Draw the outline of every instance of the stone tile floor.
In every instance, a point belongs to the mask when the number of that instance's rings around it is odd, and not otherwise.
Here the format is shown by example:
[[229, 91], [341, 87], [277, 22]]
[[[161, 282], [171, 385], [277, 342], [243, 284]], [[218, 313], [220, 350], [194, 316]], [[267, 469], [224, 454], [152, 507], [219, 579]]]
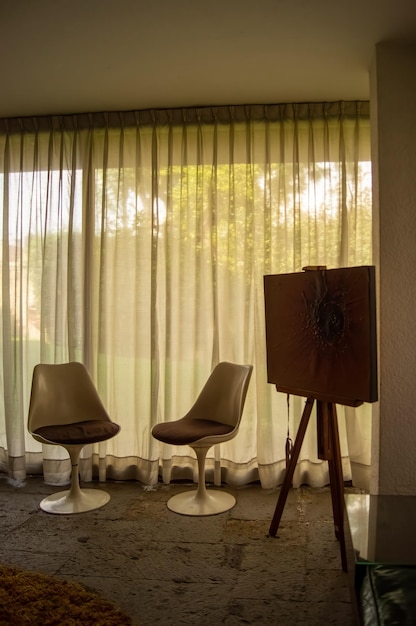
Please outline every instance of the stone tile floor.
[[80, 582], [94, 589], [131, 615], [138, 626], [168, 625], [235, 626], [244, 624], [292, 626], [349, 626], [354, 623], [348, 577], [341, 569], [339, 544], [335, 538], [329, 488], [315, 489], [304, 487], [290, 491], [277, 535], [269, 538], [268, 531], [280, 489], [264, 490], [258, 485], [226, 489], [236, 495], [237, 503], [233, 509], [220, 515], [201, 518], [183, 516], [170, 512], [165, 505], [169, 497], [182, 490], [192, 488], [188, 484], [164, 486], [148, 489], [136, 482], [106, 483], [103, 487], [112, 497], [105, 507], [92, 512], [66, 516], [46, 514], [38, 508], [40, 499], [58, 489], [46, 485], [41, 477], [29, 477], [22, 486], [16, 487], [4, 476], [0, 476], [0, 562], [20, 566]]

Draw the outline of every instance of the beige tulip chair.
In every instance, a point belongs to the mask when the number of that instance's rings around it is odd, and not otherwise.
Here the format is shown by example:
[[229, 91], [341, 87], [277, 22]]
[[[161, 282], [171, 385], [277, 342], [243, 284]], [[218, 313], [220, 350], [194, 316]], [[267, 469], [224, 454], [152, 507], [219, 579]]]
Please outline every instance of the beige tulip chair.
[[205, 478], [205, 463], [207, 452], [213, 445], [225, 442], [235, 437], [238, 432], [253, 366], [236, 364], [227, 362], [220, 362], [214, 369], [190, 411], [180, 419], [155, 425], [152, 430], [153, 437], [164, 443], [174, 445], [188, 445], [195, 451], [198, 463], [198, 488], [189, 492], [180, 493], [170, 498], [167, 504], [168, 508], [177, 513], [194, 516], [203, 516], [221, 513], [232, 508], [235, 503], [235, 498], [227, 492], [216, 489], [206, 489]]
[[53, 494], [43, 499], [40, 505], [41, 509], [49, 513], [62, 514], [71, 514], [89, 511], [104, 506], [110, 499], [109, 493], [98, 489], [80, 489], [78, 466], [80, 454], [83, 446], [107, 440], [115, 436], [121, 428], [111, 420], [106, 411], [85, 366], [77, 361], [63, 364], [40, 364], [34, 367], [28, 419], [28, 430], [35, 439], [44, 444], [63, 446], [69, 452], [72, 468], [70, 489]]

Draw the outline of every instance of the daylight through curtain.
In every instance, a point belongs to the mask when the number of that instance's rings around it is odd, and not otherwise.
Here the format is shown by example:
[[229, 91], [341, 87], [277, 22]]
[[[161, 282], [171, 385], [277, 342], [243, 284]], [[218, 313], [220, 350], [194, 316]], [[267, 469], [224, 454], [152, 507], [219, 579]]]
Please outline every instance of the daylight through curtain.
[[[189, 409], [215, 363], [224, 360], [255, 365], [240, 431], [235, 439], [210, 452], [207, 462], [208, 477], [218, 475], [227, 483], [239, 485], [258, 479], [265, 488], [281, 484], [284, 475], [286, 436], [294, 438], [303, 408], [303, 399], [278, 394], [267, 382], [263, 287], [264, 274], [301, 271], [303, 265], [325, 265], [329, 268], [371, 264], [371, 171], [368, 103], [315, 104], [206, 108], [0, 120], [1, 274], [1, 339], [0, 468], [16, 480], [23, 480], [28, 473], [43, 473], [47, 482], [60, 483], [67, 481], [71, 467], [63, 449], [40, 445], [28, 434], [26, 424], [33, 367], [37, 362], [58, 363], [76, 359], [85, 363], [112, 418], [121, 425], [121, 434], [106, 443], [84, 449], [81, 465], [81, 478], [136, 479], [146, 484], [193, 476], [197, 466], [190, 448], [162, 446], [150, 436], [154, 423], [180, 417]], [[370, 408], [339, 410], [344, 476], [363, 482], [370, 463]], [[316, 432], [311, 422], [293, 481], [318, 486], [328, 483], [327, 464], [317, 459]]]

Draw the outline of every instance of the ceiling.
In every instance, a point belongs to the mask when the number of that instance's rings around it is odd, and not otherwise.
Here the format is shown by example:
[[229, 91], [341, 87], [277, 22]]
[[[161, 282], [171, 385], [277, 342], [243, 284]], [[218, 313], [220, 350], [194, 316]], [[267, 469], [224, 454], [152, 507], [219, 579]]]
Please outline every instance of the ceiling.
[[0, 0], [0, 21], [2, 34], [0, 40], [0, 117], [190, 106], [369, 99], [369, 72], [377, 42], [387, 41], [416, 43], [416, 0], [260, 0]]

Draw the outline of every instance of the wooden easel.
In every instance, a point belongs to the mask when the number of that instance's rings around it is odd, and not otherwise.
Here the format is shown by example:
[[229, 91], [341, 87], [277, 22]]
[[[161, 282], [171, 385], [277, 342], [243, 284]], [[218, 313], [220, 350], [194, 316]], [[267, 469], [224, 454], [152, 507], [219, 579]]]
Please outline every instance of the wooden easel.
[[318, 458], [328, 461], [335, 535], [340, 543], [342, 570], [347, 572], [347, 562], [344, 529], [344, 491], [338, 425], [335, 403], [308, 397], [306, 402], [292, 452], [269, 531], [269, 535], [276, 536], [288, 493], [291, 487], [293, 476], [313, 406], [316, 399], [317, 417], [318, 453]]

